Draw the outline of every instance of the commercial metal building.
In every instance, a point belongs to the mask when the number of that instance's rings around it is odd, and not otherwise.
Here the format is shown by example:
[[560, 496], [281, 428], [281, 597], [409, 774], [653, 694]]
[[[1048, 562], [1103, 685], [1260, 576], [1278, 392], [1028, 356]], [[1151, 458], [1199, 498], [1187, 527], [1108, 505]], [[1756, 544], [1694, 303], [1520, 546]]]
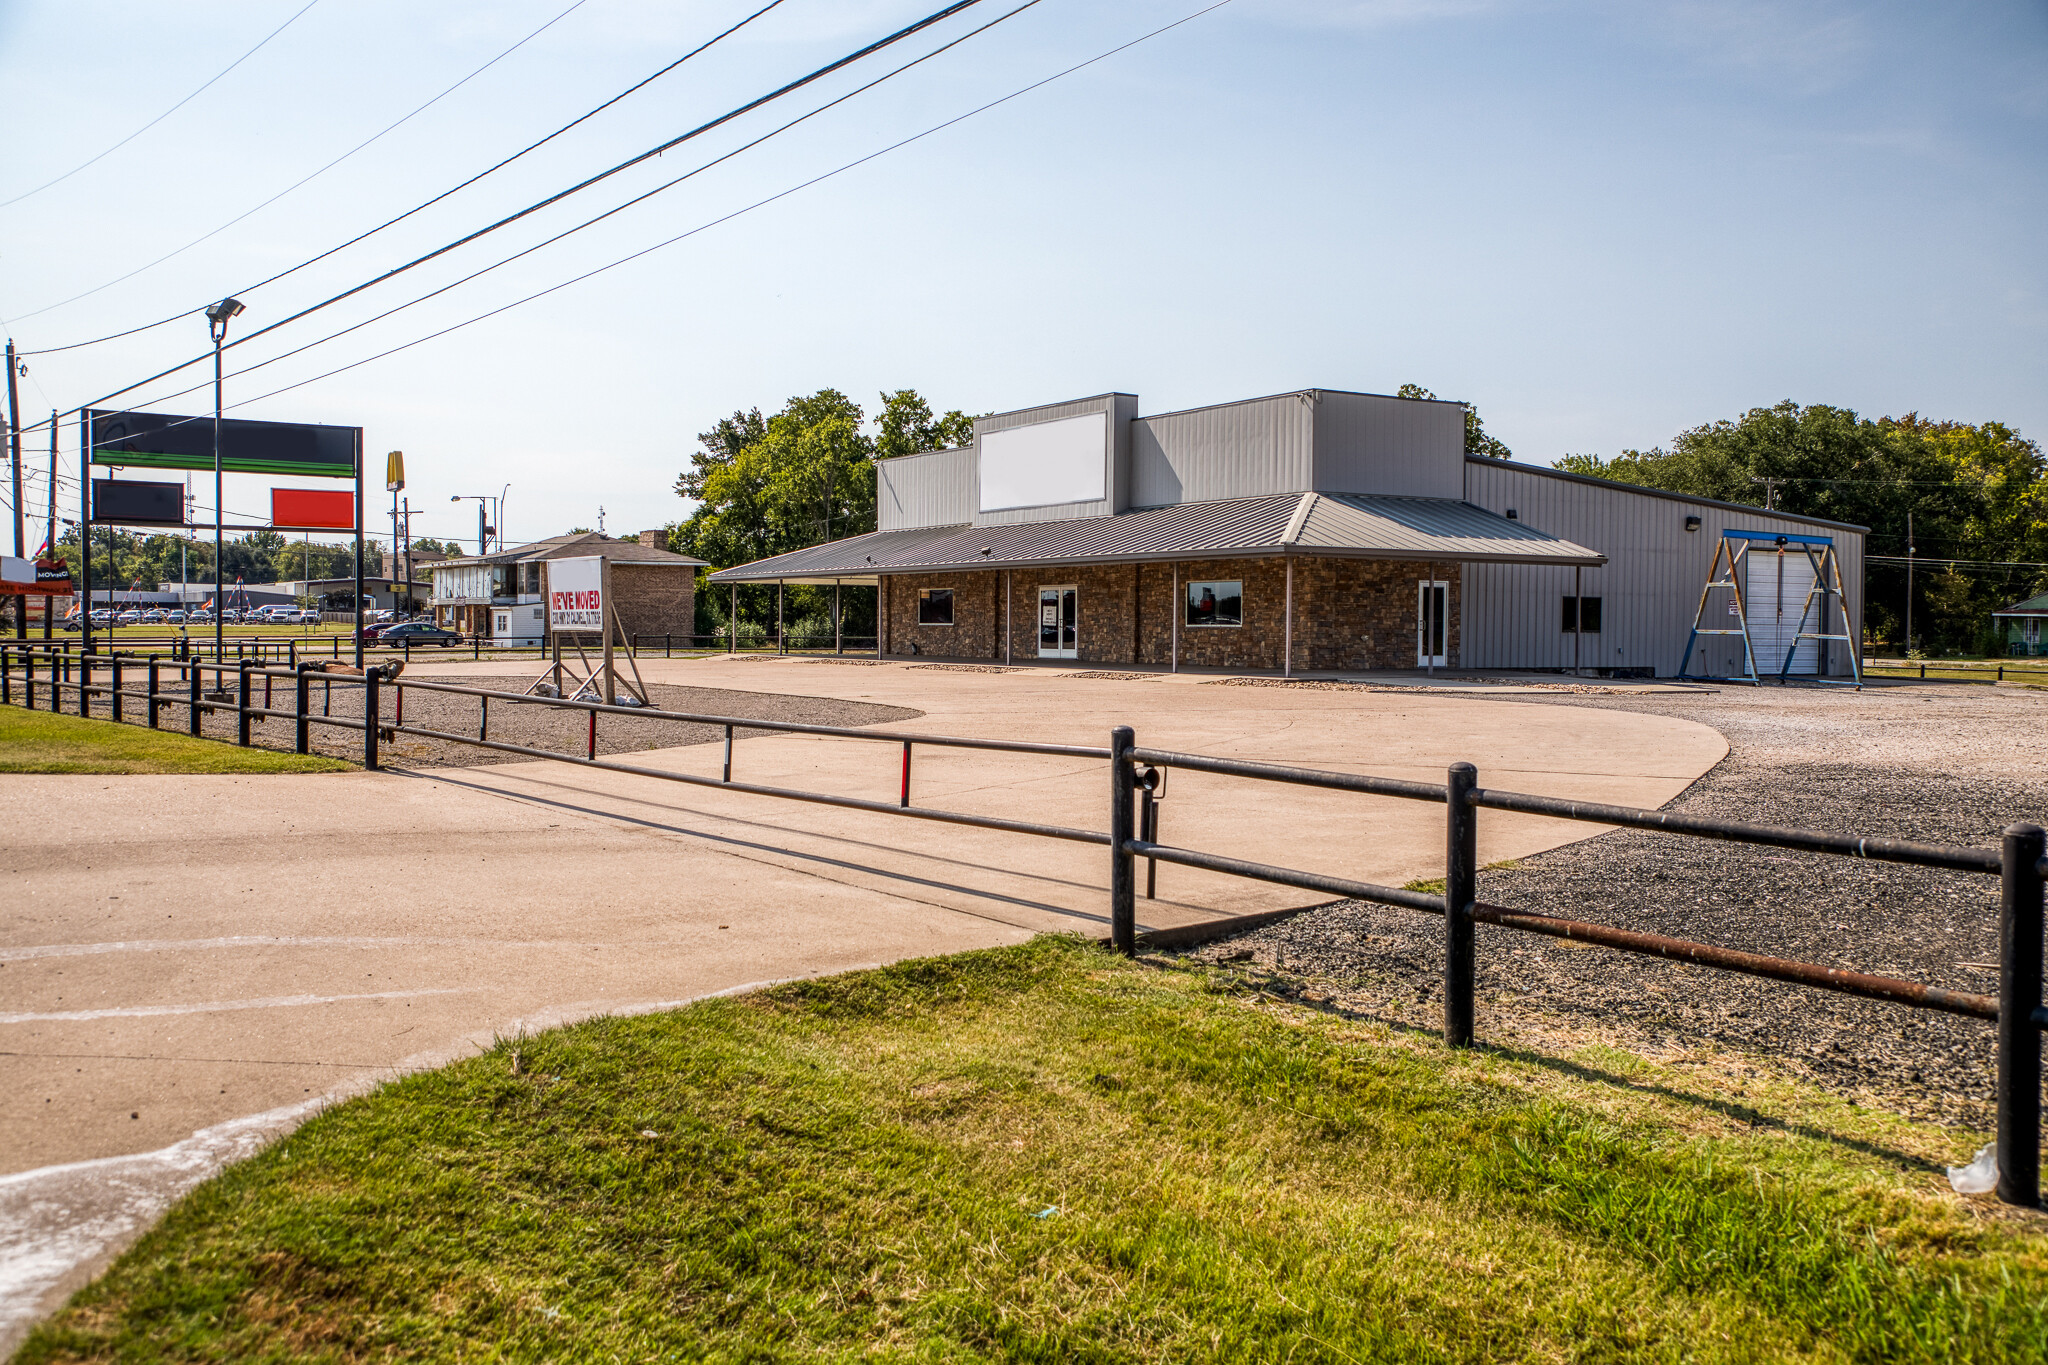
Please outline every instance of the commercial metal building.
[[[880, 462], [876, 531], [713, 573], [712, 584], [799, 583], [877, 586], [879, 653], [1012, 661], [1029, 659], [1304, 672], [1443, 667], [1596, 671], [1604, 675], [1741, 674], [1743, 635], [1694, 635], [1695, 626], [1722, 627], [1722, 596], [1705, 592], [1715, 548], [1728, 533], [1748, 533], [1747, 579], [1740, 584], [1759, 672], [1777, 675], [1801, 633], [1859, 634], [1863, 528], [1570, 475], [1548, 468], [1465, 455], [1463, 404], [1330, 390], [1306, 390], [1168, 414], [1140, 417], [1135, 396], [1117, 393], [980, 417], [971, 445]], [[1834, 551], [1845, 591], [1817, 612], [1779, 537]], [[1793, 672], [1848, 673], [1850, 644], [1806, 641]]]

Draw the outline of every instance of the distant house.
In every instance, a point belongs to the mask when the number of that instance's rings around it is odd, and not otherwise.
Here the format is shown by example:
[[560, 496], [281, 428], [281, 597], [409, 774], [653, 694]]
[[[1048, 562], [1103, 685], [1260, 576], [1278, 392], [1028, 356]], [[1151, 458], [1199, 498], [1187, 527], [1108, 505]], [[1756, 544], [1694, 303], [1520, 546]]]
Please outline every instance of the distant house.
[[2013, 656], [2034, 656], [2048, 653], [2048, 627], [2043, 626], [2048, 620], [2048, 595], [2041, 595], [2014, 604], [1992, 615], [2004, 623], [2006, 632], [2006, 654]]
[[689, 635], [694, 629], [695, 572], [707, 562], [667, 551], [665, 531], [648, 531], [635, 540], [615, 540], [594, 532], [557, 536], [484, 554], [419, 565], [433, 581], [432, 605], [438, 625], [509, 644], [535, 644], [545, 639], [546, 566], [550, 560], [602, 555], [611, 560], [615, 608], [626, 635]]

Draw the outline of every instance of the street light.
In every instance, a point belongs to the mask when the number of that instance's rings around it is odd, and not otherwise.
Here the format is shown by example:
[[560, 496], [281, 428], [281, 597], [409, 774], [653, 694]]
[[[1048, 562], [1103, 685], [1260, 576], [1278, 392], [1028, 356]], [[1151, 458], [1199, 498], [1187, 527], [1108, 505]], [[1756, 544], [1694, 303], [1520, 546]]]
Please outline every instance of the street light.
[[224, 505], [222, 467], [222, 414], [223, 402], [222, 349], [229, 322], [246, 310], [241, 302], [229, 296], [205, 309], [214, 352], [215, 390], [215, 409], [213, 427], [215, 499], [214, 623], [216, 627], [216, 663], [224, 654], [223, 621], [224, 615], [222, 565], [223, 554], [222, 509]]
[[[488, 539], [494, 533], [503, 544], [501, 508], [506, 495], [509, 490], [509, 482], [498, 495], [451, 495], [450, 501], [475, 500], [479, 502], [479, 556], [488, 553]], [[485, 506], [489, 503], [488, 516]]]

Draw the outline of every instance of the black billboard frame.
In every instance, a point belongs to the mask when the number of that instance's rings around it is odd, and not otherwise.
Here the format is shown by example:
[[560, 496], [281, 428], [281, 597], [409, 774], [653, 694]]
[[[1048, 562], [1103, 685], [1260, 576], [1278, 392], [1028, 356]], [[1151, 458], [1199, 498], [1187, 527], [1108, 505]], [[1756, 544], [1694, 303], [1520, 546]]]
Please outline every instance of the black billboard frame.
[[[81, 573], [80, 610], [81, 652], [93, 652], [92, 609], [91, 531], [94, 525], [114, 526], [121, 523], [96, 521], [93, 515], [92, 472], [95, 462], [112, 469], [127, 468], [109, 461], [95, 461], [91, 422], [96, 410], [82, 409], [79, 414], [82, 503], [80, 523]], [[354, 662], [359, 669], [363, 664], [364, 511], [363, 428], [335, 428], [352, 432], [354, 497]], [[216, 552], [214, 562], [216, 586], [214, 607], [217, 623], [222, 606], [222, 571], [220, 540], [227, 527], [221, 519], [225, 510], [215, 505]], [[309, 470], [296, 473], [292, 477], [346, 477], [335, 473], [316, 473]], [[245, 529], [311, 530], [315, 528], [287, 528], [251, 526]], [[235, 472], [279, 472], [271, 471], [239, 470]], [[216, 492], [216, 505], [223, 500]], [[274, 424], [279, 426], [316, 424]], [[216, 480], [223, 469], [216, 468]], [[198, 422], [209, 419], [184, 419]]]

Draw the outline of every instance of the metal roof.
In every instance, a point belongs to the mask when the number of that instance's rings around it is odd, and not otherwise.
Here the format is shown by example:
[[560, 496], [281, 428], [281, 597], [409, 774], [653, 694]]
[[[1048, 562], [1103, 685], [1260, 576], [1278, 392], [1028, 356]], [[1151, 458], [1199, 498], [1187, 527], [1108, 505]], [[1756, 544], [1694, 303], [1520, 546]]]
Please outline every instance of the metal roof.
[[2048, 595], [2041, 595], [2015, 603], [1991, 614], [1995, 617], [2014, 616], [2035, 616], [2048, 615]]
[[710, 574], [709, 582], [871, 582], [881, 573], [958, 571], [985, 568], [1286, 555], [1578, 565], [1602, 565], [1606, 557], [1466, 503], [1445, 499], [1306, 493], [1289, 493], [1137, 510], [1106, 517], [987, 526], [949, 526], [875, 532], [740, 565]]

